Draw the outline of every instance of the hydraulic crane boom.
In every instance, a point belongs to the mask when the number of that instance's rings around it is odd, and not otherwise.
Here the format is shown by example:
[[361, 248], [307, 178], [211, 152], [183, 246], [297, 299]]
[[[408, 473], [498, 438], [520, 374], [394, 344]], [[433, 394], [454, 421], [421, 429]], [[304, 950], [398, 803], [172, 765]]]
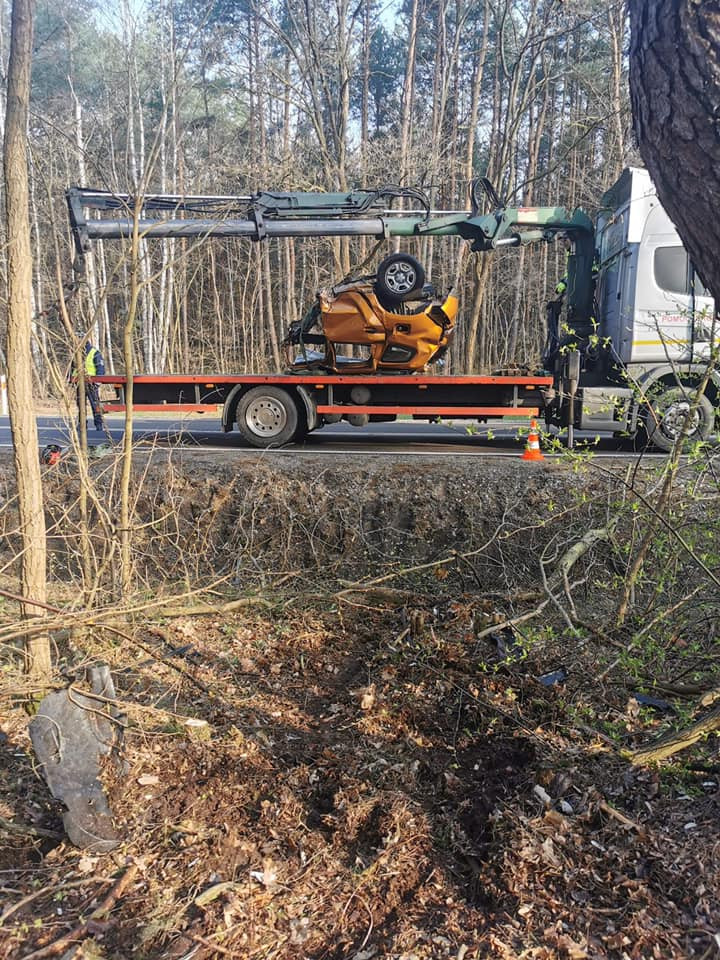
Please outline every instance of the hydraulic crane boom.
[[[396, 237], [457, 236], [471, 242], [471, 250], [488, 252], [501, 247], [549, 241], [563, 235], [573, 241], [574, 251], [568, 262], [567, 316], [578, 336], [587, 336], [592, 328], [594, 233], [592, 222], [581, 210], [570, 212], [562, 207], [511, 207], [502, 205], [488, 181], [477, 181], [471, 192], [472, 209], [468, 211], [432, 211], [424, 194], [419, 190], [391, 186], [343, 193], [298, 192], [265, 192], [244, 196], [196, 196], [148, 195], [139, 197], [77, 187], [70, 188], [66, 195], [79, 264], [95, 239], [112, 240], [132, 238], [135, 230], [142, 238], [222, 238], [239, 237], [257, 241], [275, 237], [372, 237], [378, 239]], [[479, 183], [497, 207], [491, 214], [480, 214], [477, 198]], [[422, 210], [402, 211], [391, 208], [392, 200], [399, 198], [416, 201]], [[86, 217], [86, 209], [100, 211], [100, 219]]]

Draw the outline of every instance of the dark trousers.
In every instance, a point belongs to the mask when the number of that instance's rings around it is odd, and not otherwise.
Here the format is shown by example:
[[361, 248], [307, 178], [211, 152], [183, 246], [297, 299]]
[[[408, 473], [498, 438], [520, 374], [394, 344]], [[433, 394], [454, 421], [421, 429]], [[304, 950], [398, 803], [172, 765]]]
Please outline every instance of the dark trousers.
[[[94, 421], [94, 425], [97, 430], [104, 430], [104, 424], [102, 407], [100, 402], [98, 385], [94, 382], [86, 381], [85, 386], [86, 399], [92, 411]], [[79, 408], [82, 410], [82, 403]]]

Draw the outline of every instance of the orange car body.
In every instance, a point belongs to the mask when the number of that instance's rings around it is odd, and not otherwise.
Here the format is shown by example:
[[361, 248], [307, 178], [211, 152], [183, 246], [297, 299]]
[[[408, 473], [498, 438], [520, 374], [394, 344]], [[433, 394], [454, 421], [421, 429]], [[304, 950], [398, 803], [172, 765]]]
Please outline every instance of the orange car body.
[[[458, 299], [452, 291], [442, 302], [436, 301], [426, 304], [417, 312], [396, 313], [385, 309], [378, 300], [371, 283], [358, 281], [320, 292], [319, 297], [321, 329], [327, 341], [325, 366], [340, 372], [364, 373], [378, 371], [420, 371], [442, 355], [452, 339], [458, 307]], [[365, 348], [366, 361], [355, 358], [351, 364], [339, 361], [344, 346]]]

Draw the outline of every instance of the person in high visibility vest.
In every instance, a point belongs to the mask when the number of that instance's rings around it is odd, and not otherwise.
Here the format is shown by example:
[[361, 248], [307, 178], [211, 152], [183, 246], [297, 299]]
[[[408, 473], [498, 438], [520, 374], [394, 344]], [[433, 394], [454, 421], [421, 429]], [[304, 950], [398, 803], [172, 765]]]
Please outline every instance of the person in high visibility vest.
[[[86, 341], [84, 349], [85, 357], [84, 363], [85, 383], [85, 394], [92, 410], [95, 429], [99, 431], [104, 431], [105, 427], [102, 408], [99, 396], [99, 388], [93, 377], [105, 375], [105, 368], [104, 359], [100, 351], [90, 343]], [[79, 407], [82, 411], [82, 406], [80, 402]]]
[[[555, 295], [560, 300], [563, 298], [566, 292], [568, 283], [567, 271], [559, 281], [555, 288]], [[593, 284], [597, 281], [600, 265], [599, 265], [597, 253], [593, 260], [591, 271]], [[568, 249], [566, 256], [567, 259], [571, 255], [571, 251]]]

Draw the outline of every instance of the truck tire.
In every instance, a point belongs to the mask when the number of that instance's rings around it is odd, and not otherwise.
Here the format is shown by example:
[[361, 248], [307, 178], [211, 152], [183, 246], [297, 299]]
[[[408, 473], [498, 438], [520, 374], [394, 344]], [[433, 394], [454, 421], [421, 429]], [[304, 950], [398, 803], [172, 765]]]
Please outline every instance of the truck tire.
[[425, 282], [425, 272], [418, 260], [409, 254], [395, 253], [383, 259], [378, 266], [374, 288], [375, 293], [382, 305], [391, 308], [403, 302], [413, 293], [422, 290]]
[[[677, 439], [682, 434], [686, 418], [692, 405], [693, 397], [693, 388], [672, 387], [668, 386], [657, 396], [653, 398], [652, 405], [645, 413], [645, 429], [649, 443], [665, 452], [671, 452]], [[699, 398], [686, 439], [688, 445], [698, 441], [708, 439], [713, 430], [715, 414], [715, 409], [707, 396], [703, 394]]]
[[248, 444], [257, 448], [265, 448], [278, 447], [300, 438], [298, 409], [292, 396], [284, 389], [272, 386], [257, 386], [243, 394], [237, 406], [236, 421], [240, 433]]

